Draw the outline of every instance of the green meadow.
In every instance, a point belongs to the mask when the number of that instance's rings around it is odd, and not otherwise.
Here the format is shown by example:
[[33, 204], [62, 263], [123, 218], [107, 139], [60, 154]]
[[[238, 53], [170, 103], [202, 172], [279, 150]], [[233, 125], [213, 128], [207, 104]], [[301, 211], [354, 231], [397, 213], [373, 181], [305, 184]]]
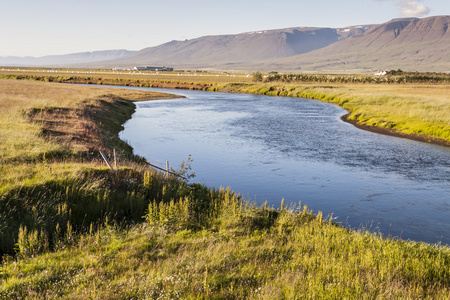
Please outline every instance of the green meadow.
[[[122, 125], [134, 111], [133, 101], [167, 98], [166, 94], [103, 88], [96, 80], [96, 86], [63, 85], [29, 77], [34, 80], [0, 80], [0, 251], [2, 256], [0, 268], [0, 299], [328, 299], [450, 299], [450, 247], [393, 239], [361, 230], [348, 230], [333, 223], [331, 218], [309, 210], [306, 203], [275, 208], [255, 205], [227, 188], [215, 190], [149, 169], [143, 158], [133, 155], [131, 147], [117, 138]], [[412, 133], [421, 128], [424, 135], [449, 141], [449, 86], [445, 84], [377, 85], [370, 84], [278, 83], [229, 82], [225, 83], [204, 83], [204, 89], [286, 96], [308, 97], [338, 104], [351, 111], [352, 117], [361, 122], [376, 126], [382, 126], [381, 119], [392, 124], [384, 127], [398, 129], [408, 125]], [[98, 153], [102, 149], [110, 158], [114, 147], [118, 157], [118, 170], [109, 170]], [[429, 132], [423, 132], [428, 125], [413, 126], [410, 120], [425, 120], [436, 127]], [[174, 172], [185, 175], [190, 172], [189, 158]], [[139, 81], [142, 87], [150, 83]], [[129, 85], [138, 84], [130, 79]]]

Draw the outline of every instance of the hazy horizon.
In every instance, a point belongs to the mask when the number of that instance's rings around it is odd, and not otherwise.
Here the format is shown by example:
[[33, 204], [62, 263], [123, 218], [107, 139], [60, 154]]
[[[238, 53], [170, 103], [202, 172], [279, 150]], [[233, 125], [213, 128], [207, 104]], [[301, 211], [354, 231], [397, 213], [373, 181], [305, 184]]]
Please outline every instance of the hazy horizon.
[[254, 31], [296, 27], [329, 27], [338, 28], [357, 25], [380, 24], [395, 18], [410, 17], [426, 17], [440, 15], [450, 15], [450, 1], [434, 0], [340, 0], [304, 1], [280, 0], [276, 2], [269, 0], [258, 0], [238, 1], [234, 0], [210, 2], [205, 0], [187, 1], [176, 0], [156, 1], [131, 0], [126, 2], [115, 0], [99, 0], [94, 2], [81, 0], [74, 3], [52, 0], [35, 1], [27, 0], [7, 1], [2, 6], [4, 14], [0, 20], [2, 46], [0, 50], [0, 56], [27, 56], [36, 57], [84, 52], [123, 49], [135, 51], [148, 47], [156, 46], [174, 40], [191, 39], [207, 35], [233, 34]]

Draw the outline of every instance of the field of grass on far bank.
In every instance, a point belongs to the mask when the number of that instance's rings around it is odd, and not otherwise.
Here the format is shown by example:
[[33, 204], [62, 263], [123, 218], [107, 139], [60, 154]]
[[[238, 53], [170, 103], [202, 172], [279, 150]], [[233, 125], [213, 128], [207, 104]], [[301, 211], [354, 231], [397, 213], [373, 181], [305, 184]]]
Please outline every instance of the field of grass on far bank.
[[[351, 231], [332, 223], [330, 218], [318, 212], [314, 214], [305, 206], [257, 207], [228, 189], [213, 190], [196, 183], [187, 183], [149, 170], [140, 158], [132, 155], [129, 146], [119, 140], [117, 134], [122, 123], [131, 116], [134, 106], [128, 99], [147, 99], [166, 96], [147, 93], [26, 81], [0, 80], [0, 132], [8, 132], [1, 136], [0, 203], [0, 250], [3, 256], [0, 267], [0, 299], [56, 299], [67, 298], [90, 299], [299, 299], [364, 299], [368, 298], [423, 299], [448, 299], [450, 291], [450, 249], [444, 246], [385, 238], [373, 233]], [[107, 150], [116, 147], [120, 156], [119, 171], [110, 171], [97, 155], [100, 149]]]
[[277, 95], [308, 98], [324, 101], [336, 104], [351, 112], [349, 119], [357, 121], [360, 125], [380, 127], [392, 132], [396, 131], [410, 135], [421, 135], [426, 140], [441, 139], [443, 144], [450, 145], [450, 84], [435, 85], [421, 84], [397, 85], [389, 85], [367, 84], [363, 85], [353, 84], [293, 84], [271, 83], [262, 83], [249, 85], [235, 85], [230, 88], [231, 91], [270, 95]]

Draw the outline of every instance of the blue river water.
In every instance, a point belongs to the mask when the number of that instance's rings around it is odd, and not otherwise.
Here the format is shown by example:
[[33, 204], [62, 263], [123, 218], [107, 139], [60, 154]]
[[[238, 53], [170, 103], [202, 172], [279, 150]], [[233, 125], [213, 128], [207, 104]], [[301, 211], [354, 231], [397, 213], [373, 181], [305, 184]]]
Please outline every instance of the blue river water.
[[267, 200], [272, 207], [279, 207], [282, 199], [289, 203], [306, 205], [315, 212], [322, 211], [325, 216], [333, 216], [338, 223], [349, 228], [376, 231], [395, 238], [435, 243], [450, 244], [450, 148], [363, 131], [339, 119], [347, 112], [339, 107], [318, 101], [296, 98], [194, 91], [157, 89], [158, 91], [181, 95], [187, 98], [139, 102], [135, 113], [119, 136], [134, 148], [134, 153], [143, 156], [151, 163], [165, 167], [166, 159], [174, 169], [191, 154], [193, 160], [192, 168], [196, 175], [190, 182], [199, 182], [211, 187], [228, 187], [258, 205], [262, 205]]

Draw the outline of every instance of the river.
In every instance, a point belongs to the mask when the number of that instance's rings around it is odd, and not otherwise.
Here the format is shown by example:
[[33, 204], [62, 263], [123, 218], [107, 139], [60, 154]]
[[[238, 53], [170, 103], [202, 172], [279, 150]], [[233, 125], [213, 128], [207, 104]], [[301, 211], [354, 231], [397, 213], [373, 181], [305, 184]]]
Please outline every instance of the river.
[[289, 203], [306, 205], [316, 213], [321, 210], [325, 216], [333, 216], [336, 222], [348, 228], [381, 231], [384, 235], [402, 239], [446, 244], [450, 244], [450, 148], [364, 131], [340, 120], [347, 111], [334, 105], [307, 99], [284, 97], [140, 88], [182, 95], [187, 98], [182, 99], [136, 102], [137, 109], [119, 136], [134, 148], [134, 153], [143, 156], [151, 163], [164, 167], [167, 159], [174, 169], [191, 154], [193, 160], [192, 168], [196, 175], [190, 182], [199, 182], [211, 187], [228, 187], [260, 206], [267, 200], [271, 206], [278, 208], [282, 199]]

